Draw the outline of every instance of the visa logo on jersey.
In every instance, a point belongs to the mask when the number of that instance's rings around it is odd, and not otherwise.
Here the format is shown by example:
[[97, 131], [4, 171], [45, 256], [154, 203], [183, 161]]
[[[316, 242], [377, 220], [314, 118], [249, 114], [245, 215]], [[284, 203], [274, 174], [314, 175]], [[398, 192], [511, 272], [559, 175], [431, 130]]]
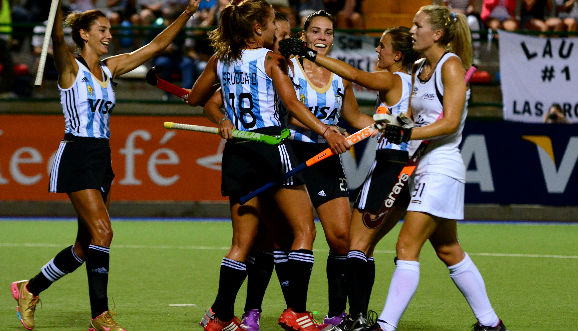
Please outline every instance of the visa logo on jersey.
[[111, 101], [106, 101], [102, 99], [88, 99], [89, 107], [92, 112], [99, 112], [103, 114], [111, 114], [114, 107], [115, 107], [115, 103]]

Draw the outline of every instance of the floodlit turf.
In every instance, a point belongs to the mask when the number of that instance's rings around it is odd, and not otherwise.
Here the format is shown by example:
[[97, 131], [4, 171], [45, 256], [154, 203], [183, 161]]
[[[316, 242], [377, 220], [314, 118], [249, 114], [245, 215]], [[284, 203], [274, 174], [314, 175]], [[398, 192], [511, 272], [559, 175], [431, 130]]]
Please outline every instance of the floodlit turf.
[[[201, 330], [198, 322], [215, 297], [218, 285], [219, 265], [230, 244], [231, 229], [229, 222], [188, 222], [114, 221], [115, 234], [111, 252], [111, 267], [109, 293], [111, 309], [118, 313], [116, 320], [130, 331], [162, 331]], [[578, 330], [578, 226], [558, 224], [463, 223], [458, 226], [461, 242], [481, 271], [493, 306], [510, 330]], [[76, 223], [69, 221], [18, 221], [0, 221], [0, 294], [0, 330], [24, 330], [16, 318], [15, 303], [8, 288], [12, 281], [29, 278], [35, 275], [44, 264], [65, 246], [71, 244], [76, 232]], [[452, 282], [444, 265], [438, 261], [428, 243], [422, 252], [420, 285], [400, 324], [399, 330], [469, 330], [475, 319], [466, 302]], [[89, 314], [86, 274], [83, 267], [59, 281], [41, 295], [42, 302], [36, 313], [37, 330], [87, 330]], [[379, 313], [382, 309], [393, 270], [393, 251], [399, 225], [380, 244], [376, 251], [376, 280], [370, 306]], [[320, 225], [314, 251], [316, 260], [310, 286], [308, 308], [319, 313], [315, 316], [320, 319], [325, 315], [327, 307], [325, 261], [328, 251]], [[274, 274], [263, 305], [262, 331], [280, 330], [276, 322], [284, 306], [280, 288]], [[237, 299], [235, 312], [241, 316], [246, 292], [243, 286]]]

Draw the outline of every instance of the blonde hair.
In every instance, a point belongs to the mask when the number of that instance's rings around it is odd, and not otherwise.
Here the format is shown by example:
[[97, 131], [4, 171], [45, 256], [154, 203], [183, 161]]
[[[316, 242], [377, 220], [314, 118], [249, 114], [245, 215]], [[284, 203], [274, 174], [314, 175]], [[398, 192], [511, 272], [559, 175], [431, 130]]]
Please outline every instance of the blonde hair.
[[430, 24], [433, 30], [442, 30], [442, 36], [439, 43], [447, 49], [460, 57], [463, 65], [467, 70], [471, 65], [473, 52], [471, 42], [471, 33], [468, 25], [466, 16], [462, 14], [452, 12], [447, 6], [431, 5], [427, 5], [420, 8], [418, 12], [422, 12], [428, 15]]
[[211, 41], [211, 46], [214, 47], [217, 57], [227, 62], [240, 58], [242, 50], [246, 45], [246, 41], [253, 36], [253, 24], [258, 23], [265, 27], [267, 20], [271, 14], [271, 5], [265, 0], [245, 0], [237, 4], [230, 4], [224, 8], [220, 14], [220, 24], [216, 29], [209, 32], [209, 38]]

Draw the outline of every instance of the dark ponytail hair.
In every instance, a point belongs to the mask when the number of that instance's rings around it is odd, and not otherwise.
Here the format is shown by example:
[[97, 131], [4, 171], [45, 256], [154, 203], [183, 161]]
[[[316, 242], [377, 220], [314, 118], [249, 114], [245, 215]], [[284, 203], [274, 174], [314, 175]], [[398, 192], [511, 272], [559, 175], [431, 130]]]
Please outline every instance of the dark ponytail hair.
[[390, 28], [384, 31], [383, 35], [389, 35], [391, 38], [392, 47], [394, 51], [398, 51], [402, 53], [402, 63], [404, 67], [409, 72], [413, 63], [420, 57], [419, 53], [413, 49], [413, 41], [410, 33], [410, 29], [402, 26]]
[[240, 58], [242, 50], [246, 45], [246, 41], [253, 37], [253, 24], [258, 23], [264, 26], [270, 14], [271, 6], [266, 0], [245, 0], [237, 4], [231, 4], [225, 7], [220, 14], [220, 24], [216, 29], [209, 32], [209, 38], [217, 56], [226, 62], [229, 62]]
[[103, 12], [99, 10], [89, 10], [84, 12], [75, 12], [68, 15], [65, 19], [64, 23], [72, 29], [72, 32], [71, 32], [73, 40], [78, 47], [78, 48], [82, 50], [84, 46], [84, 41], [80, 35], [80, 30], [82, 29], [86, 31], [90, 31], [90, 27], [94, 21], [101, 17], [107, 18]]

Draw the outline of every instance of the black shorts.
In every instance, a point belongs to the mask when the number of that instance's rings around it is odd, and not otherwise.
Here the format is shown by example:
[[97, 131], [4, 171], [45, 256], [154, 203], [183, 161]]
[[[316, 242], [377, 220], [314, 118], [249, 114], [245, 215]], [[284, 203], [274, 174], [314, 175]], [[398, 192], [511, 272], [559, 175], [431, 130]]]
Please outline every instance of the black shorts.
[[[222, 160], [222, 177], [221, 190], [223, 196], [229, 196], [231, 202], [235, 203], [242, 196], [268, 183], [280, 179], [287, 172], [295, 168], [298, 164], [290, 145], [284, 142], [278, 145], [269, 145], [262, 142], [231, 140], [226, 142]], [[287, 186], [294, 186], [304, 184], [303, 176], [299, 173], [285, 180], [282, 185]], [[255, 132], [273, 135], [279, 135], [282, 129], [278, 127], [269, 127], [264, 129], [255, 130]]]
[[58, 193], [67, 193], [74, 192], [86, 189], [96, 189], [100, 191], [104, 199], [110, 190], [114, 174], [111, 165], [111, 152], [108, 139], [77, 137], [66, 133], [55, 155], [52, 169], [50, 175], [49, 192]]
[[[341, 197], [348, 197], [349, 195], [347, 180], [339, 156], [334, 155], [311, 166], [306, 168], [303, 172], [304, 177], [310, 198], [315, 208], [328, 201]], [[299, 163], [305, 162], [330, 146], [325, 143], [311, 143], [296, 141], [290, 141]]]
[[[354, 208], [376, 214], [383, 205], [386, 198], [396, 182], [401, 171], [408, 161], [409, 157], [407, 151], [402, 151], [396, 150], [386, 149], [376, 151], [376, 158], [354, 204]], [[402, 206], [409, 204], [409, 182], [400, 193], [394, 205]]]

